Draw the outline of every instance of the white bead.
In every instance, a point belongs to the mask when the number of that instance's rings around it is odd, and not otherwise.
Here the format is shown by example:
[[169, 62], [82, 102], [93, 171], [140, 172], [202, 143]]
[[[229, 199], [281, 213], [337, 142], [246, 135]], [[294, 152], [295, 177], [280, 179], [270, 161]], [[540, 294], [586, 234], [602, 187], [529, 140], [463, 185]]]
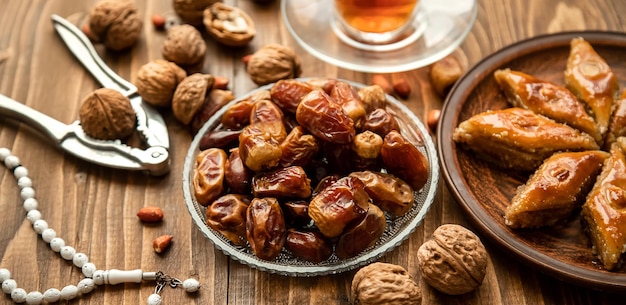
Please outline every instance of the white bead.
[[60, 253], [61, 257], [65, 259], [66, 260], [72, 260], [76, 252], [76, 251], [73, 247], [69, 246], [63, 246], [62, 248], [61, 246]]
[[43, 295], [44, 300], [49, 303], [53, 303], [58, 301], [60, 300], [61, 294], [59, 290], [55, 288], [51, 288], [47, 290], [46, 290]]
[[156, 294], [152, 294], [148, 297], [147, 301], [147, 305], [160, 305], [162, 301], [162, 299], [160, 295]]
[[24, 200], [35, 197], [35, 190], [31, 187], [25, 187], [21, 189], [20, 194], [22, 199]]
[[19, 158], [13, 155], [12, 155], [5, 157], [4, 162], [6, 167], [12, 170], [14, 168], [18, 166], [19, 166]]
[[0, 283], [6, 281], [4, 280], [10, 279], [11, 274], [9, 270], [4, 268], [2, 269], [0, 269]]
[[13, 170], [13, 173], [16, 179], [18, 179], [18, 180], [23, 177], [27, 177], [28, 175], [28, 170], [26, 167], [22, 166], [19, 166]]
[[11, 299], [16, 303], [24, 303], [26, 300], [27, 293], [24, 289], [20, 288], [15, 288], [11, 293]]
[[20, 188], [28, 187], [32, 187], [32, 181], [29, 177], [25, 176], [18, 178], [18, 182], [17, 183]]
[[38, 234], [42, 234], [44, 230], [48, 229], [48, 224], [45, 220], [41, 219], [37, 220], [33, 223], [33, 230]]
[[87, 294], [94, 290], [95, 286], [95, 284], [94, 280], [89, 278], [85, 278], [78, 283], [77, 287], [80, 294]]
[[33, 292], [29, 292], [26, 297], [26, 303], [32, 305], [37, 305], [42, 303], [43, 299], [43, 295], [41, 292], [37, 291], [31, 291]]
[[37, 220], [41, 219], [41, 212], [38, 210], [32, 210], [28, 212], [26, 218], [32, 223], [33, 223]]
[[65, 243], [63, 239], [56, 237], [57, 238], [53, 238], [50, 242], [49, 241], [51, 249], [56, 252], [60, 252], [61, 248], [65, 247]]
[[7, 148], [3, 147], [1, 148], [0, 149], [0, 162], [4, 162], [4, 161], [7, 157], [11, 155], [11, 151]]
[[73, 257], [72, 259], [73, 263], [76, 267], [82, 268], [82, 266], [88, 262], [88, 257], [86, 254], [82, 253], [76, 253]]
[[26, 211], [29, 212], [38, 208], [38, 201], [34, 198], [29, 198], [25, 200], [24, 201], [23, 206]]
[[51, 240], [56, 237], [56, 233], [54, 229], [50, 228], [46, 229], [41, 233], [42, 240], [43, 239], [46, 243], [50, 243]]
[[11, 294], [13, 290], [17, 288], [17, 284], [15, 280], [11, 279], [7, 279], [2, 282], [2, 288], [3, 292], [7, 294]]
[[200, 283], [195, 279], [191, 278], [185, 280], [182, 285], [186, 292], [192, 293], [198, 291], [200, 287]]
[[60, 293], [61, 295], [61, 299], [66, 300], [70, 300], [76, 298], [78, 295], [78, 289], [76, 286], [72, 285], [68, 285], [63, 288], [62, 289]]
[[88, 278], [92, 278], [96, 269], [96, 268], [95, 264], [88, 262], [84, 264], [81, 269], [84, 276]]
[[99, 285], [103, 285], [104, 283], [104, 271], [102, 270], [95, 270], [93, 274], [93, 279], [95, 283], [95, 284]]

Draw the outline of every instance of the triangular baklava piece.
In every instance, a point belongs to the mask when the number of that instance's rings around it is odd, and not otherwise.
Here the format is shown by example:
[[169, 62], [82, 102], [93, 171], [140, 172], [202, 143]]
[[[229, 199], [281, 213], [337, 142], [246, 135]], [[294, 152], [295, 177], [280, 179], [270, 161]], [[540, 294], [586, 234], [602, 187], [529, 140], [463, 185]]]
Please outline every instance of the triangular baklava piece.
[[624, 90], [618, 99], [615, 104], [615, 108], [612, 115], [610, 120], [609, 129], [606, 135], [604, 143], [604, 148], [608, 151], [613, 143], [617, 140], [616, 139], [622, 136], [626, 136], [626, 90]]
[[599, 149], [598, 143], [589, 135], [564, 124], [559, 123], [526, 109], [514, 107], [500, 110], [487, 111], [476, 115], [460, 123], [453, 133], [453, 140], [457, 143], [463, 144], [468, 148], [476, 153], [478, 157], [491, 161], [503, 168], [527, 171], [534, 171], [546, 158], [559, 151], [579, 151]]
[[512, 228], [526, 228], [550, 226], [568, 217], [582, 205], [588, 192], [594, 183], [609, 153], [599, 150], [579, 152], [566, 152], [556, 153], [544, 161], [537, 171], [533, 173], [525, 185], [520, 186], [505, 212], [505, 224]]

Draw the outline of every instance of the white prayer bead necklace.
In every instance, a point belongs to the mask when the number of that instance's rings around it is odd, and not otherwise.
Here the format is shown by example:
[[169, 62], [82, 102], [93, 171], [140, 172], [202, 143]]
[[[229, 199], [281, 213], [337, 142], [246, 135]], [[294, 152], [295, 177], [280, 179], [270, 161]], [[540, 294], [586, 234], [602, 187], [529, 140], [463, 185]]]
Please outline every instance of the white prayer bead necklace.
[[0, 148], [0, 163], [4, 164], [6, 168], [12, 171], [20, 188], [20, 195], [23, 201], [23, 206], [26, 212], [26, 218], [31, 222], [33, 229], [50, 247], [54, 252], [58, 252], [63, 259], [70, 261], [77, 267], [81, 269], [85, 278], [79, 281], [78, 285], [68, 285], [59, 290], [53, 287], [43, 292], [35, 291], [27, 292], [23, 288], [19, 288], [15, 280], [11, 278], [11, 272], [5, 268], [0, 268], [0, 283], [2, 283], [2, 291], [10, 296], [15, 303], [37, 304], [52, 303], [64, 300], [70, 300], [89, 293], [95, 289], [96, 285], [128, 283], [139, 283], [143, 281], [156, 281], [155, 292], [148, 297], [147, 305], [159, 305], [162, 301], [160, 294], [165, 285], [174, 288], [182, 286], [184, 290], [190, 293], [196, 292], [200, 287], [199, 282], [192, 278], [182, 281], [160, 272], [144, 272], [139, 269], [126, 271], [113, 269], [109, 270], [98, 270], [94, 264], [90, 262], [87, 255], [76, 251], [73, 247], [66, 245], [64, 240], [57, 236], [56, 231], [48, 227], [48, 223], [43, 219], [38, 207], [38, 202], [35, 198], [35, 191], [32, 184], [32, 180], [28, 177], [28, 170], [20, 164], [19, 158], [11, 154], [10, 150], [6, 148]]

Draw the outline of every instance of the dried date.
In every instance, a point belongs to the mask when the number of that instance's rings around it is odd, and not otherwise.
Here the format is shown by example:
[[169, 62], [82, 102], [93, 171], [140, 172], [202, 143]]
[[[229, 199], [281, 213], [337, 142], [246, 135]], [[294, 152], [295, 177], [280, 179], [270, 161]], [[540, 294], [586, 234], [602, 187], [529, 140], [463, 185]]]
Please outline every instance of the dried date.
[[197, 165], [193, 177], [193, 187], [195, 196], [199, 204], [207, 207], [214, 200], [218, 198], [224, 191], [224, 179], [227, 156], [223, 149], [215, 148], [210, 148], [199, 153], [196, 160]]
[[250, 124], [250, 118], [253, 108], [254, 102], [250, 100], [243, 100], [236, 103], [227, 108], [222, 117], [221, 122], [224, 127], [232, 129], [240, 129]]
[[286, 167], [294, 165], [301, 166], [307, 166], [319, 150], [318, 140], [312, 135], [305, 133], [303, 128], [299, 126], [295, 126], [280, 145], [282, 152], [280, 163], [281, 167]]
[[352, 172], [350, 176], [356, 177], [365, 184], [365, 190], [372, 199], [375, 204], [383, 210], [395, 216], [401, 216], [407, 213], [413, 205], [414, 201], [414, 196], [413, 189], [405, 182], [397, 177], [387, 173], [368, 171]]
[[217, 148], [226, 149], [237, 142], [240, 134], [241, 134], [241, 130], [212, 130], [207, 133], [200, 139], [199, 146], [199, 150], [205, 150], [211, 148]]
[[259, 173], [252, 178], [252, 192], [255, 197], [267, 197], [290, 198], [308, 198], [311, 194], [311, 187], [310, 182], [303, 168], [299, 166], [289, 166], [291, 167], [282, 168], [272, 171]]
[[330, 96], [339, 104], [347, 115], [353, 120], [355, 128], [359, 129], [361, 127], [366, 116], [366, 110], [362, 102], [360, 97], [355, 89], [350, 84], [345, 82], [340, 81], [335, 83], [331, 90]]
[[381, 137], [385, 137], [391, 130], [399, 130], [399, 126], [394, 116], [382, 108], [378, 108], [369, 113], [366, 117], [363, 127], [364, 130], [369, 130], [381, 136]]
[[364, 250], [373, 245], [380, 239], [386, 228], [386, 220], [383, 211], [372, 203], [368, 208], [367, 213], [363, 219], [359, 222], [346, 227], [344, 232], [339, 238], [336, 245], [335, 252], [339, 258], [343, 259], [353, 257], [357, 255]]
[[241, 194], [249, 194], [251, 190], [251, 181], [254, 174], [250, 169], [245, 166], [239, 152], [239, 148], [234, 148], [230, 150], [230, 153], [226, 164], [225, 179], [226, 184], [232, 193]]
[[311, 220], [308, 214], [309, 201], [305, 200], [290, 200], [292, 201], [287, 201], [282, 204], [284, 216], [287, 224], [293, 227], [304, 227], [310, 224]]
[[246, 236], [252, 250], [257, 257], [264, 260], [273, 260], [281, 252], [286, 240], [286, 229], [285, 220], [280, 206], [276, 198], [267, 197], [265, 198], [254, 198], [251, 202], [246, 213]]
[[247, 167], [256, 172], [268, 169], [278, 165], [282, 156], [282, 152], [280, 144], [286, 136], [286, 132], [283, 123], [278, 120], [273, 122], [265, 122], [249, 125], [245, 127], [239, 137], [239, 151], [242, 159]]
[[416, 191], [420, 190], [427, 182], [429, 174], [428, 161], [424, 155], [413, 144], [408, 141], [398, 132], [394, 130], [385, 136], [383, 145], [381, 149], [381, 156], [384, 164], [388, 172], [398, 177], [406, 182]]
[[334, 143], [343, 144], [351, 143], [356, 133], [353, 120], [344, 112], [341, 106], [322, 90], [313, 90], [302, 98], [296, 112], [296, 119], [300, 125], [317, 137], [322, 140]]
[[246, 212], [250, 202], [251, 198], [243, 195], [228, 194], [218, 198], [206, 209], [207, 225], [213, 229], [219, 232], [236, 245], [244, 245], [246, 241]]
[[269, 100], [262, 100], [255, 103], [252, 108], [250, 116], [250, 124], [253, 124], [263, 122], [283, 121], [284, 116], [281, 109], [274, 103]]
[[333, 251], [332, 244], [328, 238], [316, 231], [300, 231], [290, 228], [287, 233], [285, 248], [291, 252], [294, 256], [313, 263], [319, 263], [326, 260], [331, 256]]
[[295, 114], [298, 106], [302, 97], [312, 91], [313, 87], [307, 83], [292, 79], [286, 79], [277, 81], [275, 84], [270, 90], [271, 98], [283, 111]]

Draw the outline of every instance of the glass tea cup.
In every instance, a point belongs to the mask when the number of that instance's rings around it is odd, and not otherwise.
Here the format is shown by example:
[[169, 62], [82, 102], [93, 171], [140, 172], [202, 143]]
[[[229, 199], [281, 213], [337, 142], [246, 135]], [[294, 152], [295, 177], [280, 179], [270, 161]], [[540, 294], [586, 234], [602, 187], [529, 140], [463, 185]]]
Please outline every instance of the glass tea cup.
[[337, 35], [345, 42], [361, 49], [376, 50], [387, 50], [391, 48], [398, 48], [413, 42], [423, 33], [423, 26], [418, 19], [419, 14], [419, 0], [334, 0], [334, 9], [333, 28]]

